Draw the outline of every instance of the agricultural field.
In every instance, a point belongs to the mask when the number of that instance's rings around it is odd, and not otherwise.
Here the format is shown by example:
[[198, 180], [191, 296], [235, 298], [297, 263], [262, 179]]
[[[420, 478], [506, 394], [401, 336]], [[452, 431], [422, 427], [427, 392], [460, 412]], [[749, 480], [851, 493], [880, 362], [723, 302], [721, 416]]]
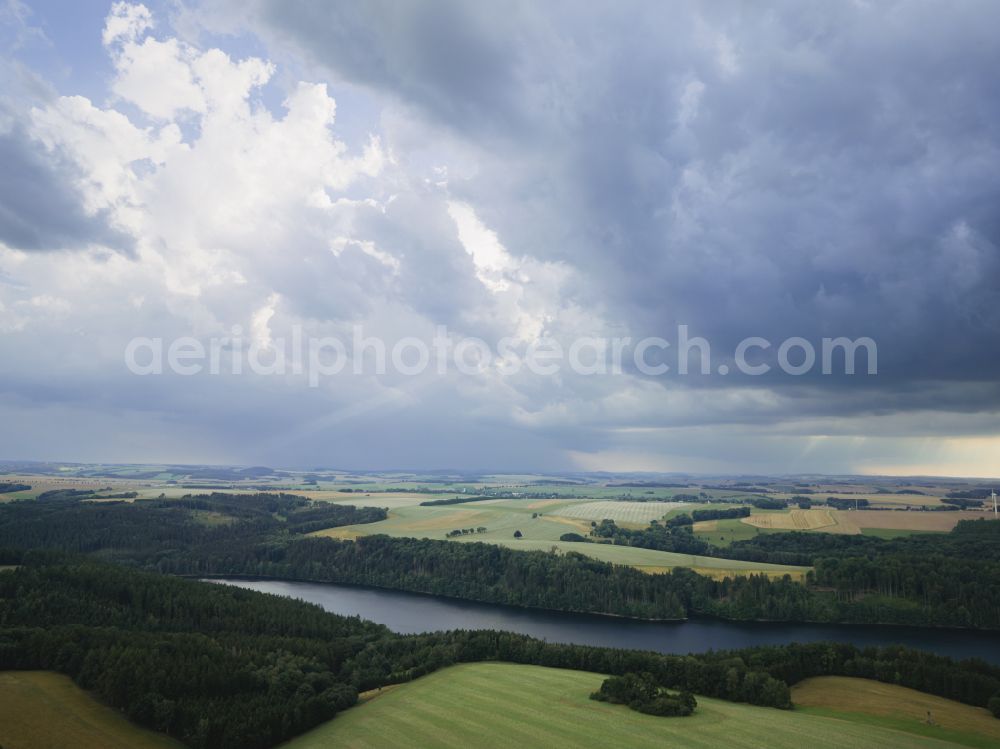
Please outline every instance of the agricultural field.
[[[845, 513], [840, 511], [840, 525], [853, 524], [863, 533], [869, 529], [884, 530], [897, 530], [919, 532], [949, 532], [961, 520], [982, 518], [986, 516], [983, 512], [969, 511], [932, 512], [882, 511], [881, 510]], [[848, 516], [845, 520], [844, 515]]]
[[446, 499], [461, 496], [460, 494], [424, 494], [405, 492], [347, 492], [331, 490], [297, 490], [291, 493], [308, 498], [312, 500], [338, 504], [353, 505], [360, 507], [379, 507], [389, 509], [417, 506], [423, 501]]
[[[801, 580], [807, 568], [772, 564], [738, 561], [600, 543], [563, 542], [558, 539], [564, 534], [572, 531], [585, 536], [590, 530], [590, 520], [564, 517], [560, 500], [492, 500], [466, 504], [431, 507], [410, 506], [392, 509], [387, 520], [375, 523], [354, 525], [317, 531], [312, 535], [351, 540], [363, 535], [383, 534], [399, 537], [431, 538], [444, 540], [451, 530], [485, 528], [484, 532], [474, 532], [453, 537], [454, 542], [485, 542], [523, 550], [575, 552], [608, 562], [635, 567], [650, 573], [662, 572], [681, 565], [716, 578], [756, 572], [776, 576], [787, 574]], [[522, 538], [514, 538], [515, 531], [521, 531]], [[614, 504], [609, 502], [594, 502], [599, 505]]]
[[793, 702], [813, 715], [851, 715], [862, 721], [983, 748], [1000, 746], [1000, 722], [985, 709], [966, 705], [903, 687], [858, 678], [832, 677], [812, 677], [792, 687]]
[[795, 509], [785, 512], [759, 512], [742, 519], [743, 523], [759, 528], [773, 530], [825, 530], [837, 525], [837, 510], [819, 508], [806, 510]]
[[743, 523], [740, 519], [733, 518], [695, 523], [693, 527], [694, 533], [708, 542], [719, 547], [727, 546], [735, 541], [747, 540], [756, 536], [763, 531], [755, 526]]
[[873, 494], [867, 494], [860, 497], [867, 499], [871, 505], [891, 509], [904, 509], [908, 507], [933, 507], [941, 504], [940, 496], [934, 495], [919, 495]]
[[555, 747], [564, 746], [633, 749], [674, 746], [696, 749], [720, 747], [767, 747], [771, 749], [840, 749], [845, 746], [854, 749], [943, 749], [960, 745], [892, 727], [877, 726], [840, 717], [756, 707], [699, 697], [695, 715], [685, 718], [662, 718], [640, 714], [626, 707], [589, 700], [589, 694], [599, 687], [604, 677], [599, 674], [524, 665], [484, 663], [455, 666], [387, 690], [285, 745], [289, 749], [416, 747]]
[[558, 510], [558, 514], [563, 517], [599, 522], [603, 519], [611, 519], [620, 524], [637, 524], [645, 526], [652, 520], [659, 520], [670, 512], [688, 507], [685, 503], [652, 501], [645, 502], [612, 501], [589, 502], [569, 505]]
[[[403, 472], [290, 471], [182, 466], [62, 466], [53, 464], [39, 468], [39, 473], [10, 469], [0, 479], [31, 484], [31, 491], [0, 495], [0, 502], [31, 498], [53, 489], [92, 489], [107, 494], [135, 491], [140, 498], [168, 498], [217, 490], [235, 494], [279, 490], [322, 502], [386, 508], [391, 517], [377, 524], [332, 529], [321, 534], [346, 539], [376, 533], [405, 537], [484, 541], [519, 548], [540, 547], [570, 550], [654, 572], [676, 567], [676, 555], [652, 551], [599, 548], [558, 541], [568, 531], [587, 535], [591, 523], [608, 518], [625, 527], [643, 528], [652, 520], [674, 517], [703, 507], [728, 507], [763, 496], [788, 499], [804, 491], [817, 502], [829, 496], [864, 499], [881, 508], [934, 505], [948, 492], [979, 486], [960, 482], [928, 484], [861, 478], [815, 482], [757, 478], [752, 480], [718, 479], [648, 481], [634, 477], [579, 476], [418, 474]], [[692, 530], [717, 548], [764, 533], [800, 531], [871, 535], [886, 538], [923, 532], [948, 532], [960, 519], [981, 517], [983, 512], [930, 512], [891, 510], [844, 511], [818, 506], [808, 510], [766, 511], [755, 509], [749, 518], [700, 522]], [[695, 568], [716, 575], [745, 572], [745, 563], [698, 559]], [[421, 501], [472, 497], [485, 492], [508, 493], [515, 496], [455, 505], [420, 507]], [[699, 495], [705, 502], [670, 502], [675, 494]], [[465, 531], [465, 535], [448, 536], [454, 530]], [[629, 496], [647, 501], [626, 501]], [[217, 519], [205, 516], [206, 525]], [[780, 567], [767, 573], [782, 574]], [[514, 541], [516, 530], [524, 537]], [[82, 501], [102, 501], [99, 496]]]
[[315, 534], [343, 538], [382, 533], [390, 536], [444, 539], [452, 530], [485, 528], [485, 532], [478, 532], [460, 538], [488, 542], [511, 539], [516, 531], [520, 531], [525, 539], [556, 541], [567, 532], [589, 533], [589, 522], [546, 515], [543, 509], [531, 509], [531, 502], [498, 500], [463, 504], [426, 507], [416, 506], [400, 506], [390, 510], [389, 519], [380, 522], [319, 531]]
[[983, 517], [984, 513], [973, 511], [953, 511], [945, 512], [886, 510], [866, 510], [850, 511], [822, 508], [814, 508], [807, 510], [794, 509], [787, 511], [754, 512], [750, 517], [741, 519], [742, 523], [766, 531], [795, 530], [855, 535], [868, 532], [878, 535], [892, 536], [920, 532], [948, 532], [961, 520]]
[[0, 746], [16, 749], [61, 749], [68, 746], [78, 749], [183, 749], [183, 745], [165, 736], [135, 726], [113, 709], [104, 705], [79, 688], [67, 676], [45, 671], [0, 671]]

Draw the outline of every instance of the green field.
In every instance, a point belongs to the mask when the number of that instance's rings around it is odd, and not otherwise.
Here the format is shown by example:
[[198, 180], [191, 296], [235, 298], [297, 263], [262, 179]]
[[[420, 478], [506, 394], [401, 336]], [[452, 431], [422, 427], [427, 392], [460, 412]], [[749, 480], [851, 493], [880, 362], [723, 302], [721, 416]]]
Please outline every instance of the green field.
[[[716, 521], [709, 521], [705, 524], [696, 524], [693, 529], [696, 535], [715, 546], [720, 547], [728, 546], [735, 541], [746, 540], [754, 537], [763, 531], [743, 522], [735, 517]], [[700, 529], [699, 525], [703, 528], [710, 523], [714, 523], [710, 529]]]
[[113, 709], [102, 704], [78, 687], [67, 676], [43, 671], [0, 671], [0, 746], [10, 749], [59, 749], [63, 747], [78, 749], [183, 749], [183, 745], [164, 736], [135, 726]]
[[576, 503], [559, 509], [559, 514], [564, 517], [598, 522], [604, 519], [611, 519], [620, 524], [638, 524], [644, 526], [653, 520], [659, 520], [672, 511], [686, 512], [684, 503], [662, 502], [633, 502], [608, 500]]
[[[443, 539], [450, 530], [486, 527], [487, 532], [475, 534], [474, 540], [489, 541], [512, 539], [515, 531], [520, 530], [525, 538], [546, 541], [557, 541], [562, 534], [573, 531], [586, 534], [590, 529], [589, 521], [553, 518], [545, 514], [552, 506], [544, 501], [534, 502], [526, 501], [491, 500], [483, 502], [429, 507], [405, 506], [390, 508], [390, 518], [377, 523], [356, 525], [320, 533], [337, 537], [350, 537], [382, 533], [392, 536]], [[531, 517], [540, 513], [542, 517]]]
[[456, 666], [391, 689], [285, 745], [288, 749], [422, 747], [580, 747], [636, 749], [659, 747], [759, 749], [841, 749], [846, 746], [855, 749], [942, 749], [959, 745], [887, 727], [855, 722], [838, 717], [754, 707], [699, 697], [695, 715], [687, 718], [661, 718], [639, 714], [624, 707], [589, 700], [589, 694], [600, 686], [603, 677], [598, 674], [523, 665], [485, 663]]
[[[563, 508], [580, 504], [558, 500], [490, 500], [466, 504], [429, 507], [412, 506], [392, 508], [389, 519], [375, 523], [355, 525], [319, 531], [313, 534], [350, 540], [361, 535], [384, 534], [397, 537], [444, 539], [449, 530], [487, 528], [486, 532], [480, 532], [454, 537], [455, 542], [485, 542], [522, 550], [577, 552], [603, 561], [639, 568], [649, 572], [658, 572], [679, 566], [688, 567], [715, 577], [762, 572], [773, 576], [787, 574], [801, 578], [808, 568], [763, 563], [739, 561], [607, 544], [561, 542], [560, 536], [569, 532], [589, 534], [591, 521], [560, 516]], [[514, 539], [515, 530], [522, 532], [522, 538]], [[619, 503], [594, 502], [595, 505]]]

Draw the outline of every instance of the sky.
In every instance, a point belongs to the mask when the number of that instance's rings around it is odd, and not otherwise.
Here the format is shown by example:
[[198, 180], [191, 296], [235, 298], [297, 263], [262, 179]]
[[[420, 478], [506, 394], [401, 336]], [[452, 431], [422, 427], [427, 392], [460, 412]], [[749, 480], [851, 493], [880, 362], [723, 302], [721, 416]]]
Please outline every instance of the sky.
[[[74, 461], [256, 464], [303, 467], [790, 474], [794, 473], [1000, 476], [1000, 5], [990, 2], [569, 3], [393, 2], [182, 1], [0, 3], [0, 458]], [[824, 340], [866, 341], [850, 373], [842, 348], [822, 368]], [[417, 366], [436, 335], [449, 358], [447, 366]], [[614, 340], [628, 341], [617, 367], [595, 366]], [[563, 357], [551, 368], [530, 365], [531, 354], [559, 349]]]

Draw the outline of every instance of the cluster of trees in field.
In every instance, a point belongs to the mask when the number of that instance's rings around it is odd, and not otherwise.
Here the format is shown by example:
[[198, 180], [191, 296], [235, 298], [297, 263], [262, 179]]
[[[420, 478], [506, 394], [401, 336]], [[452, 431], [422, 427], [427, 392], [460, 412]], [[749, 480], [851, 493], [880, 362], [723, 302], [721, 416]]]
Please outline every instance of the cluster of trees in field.
[[437, 500], [429, 500], [420, 502], [419, 506], [441, 506], [461, 504], [471, 503], [496, 499], [496, 496], [462, 496]]
[[480, 526], [475, 528], [461, 529], [453, 529], [446, 534], [446, 537], [452, 537], [464, 535], [468, 535], [487, 532], [488, 528], [484, 526]]
[[[592, 528], [591, 535], [597, 539], [605, 539], [614, 544], [689, 554], [709, 554], [712, 548], [705, 540], [694, 535], [691, 526], [691, 519], [686, 516], [680, 516], [664, 523], [652, 521], [648, 527], [643, 529], [629, 529], [618, 526], [613, 520], [605, 519]], [[677, 520], [684, 517], [687, 522]]]
[[944, 499], [957, 499], [980, 500], [985, 500], [991, 496], [991, 489], [987, 488], [980, 488], [968, 490], [958, 490], [949, 492]]
[[979, 499], [975, 499], [948, 497], [944, 497], [940, 501], [947, 505], [951, 505], [958, 509], [962, 510], [972, 508], [979, 508], [983, 506], [984, 501]]
[[37, 499], [41, 501], [65, 499], [79, 499], [94, 496], [95, 490], [65, 488], [63, 489], [56, 489], [43, 492], [38, 495]]
[[619, 676], [611, 676], [603, 682], [599, 690], [590, 695], [591, 699], [616, 704], [624, 704], [639, 712], [667, 717], [692, 715], [697, 705], [694, 695], [687, 691], [672, 694], [658, 684], [651, 673], [629, 673]]
[[826, 498], [825, 502], [829, 506], [839, 510], [868, 509], [870, 504], [868, 499], [860, 498], [856, 499], [831, 497]]
[[0, 482], [0, 494], [31, 490], [31, 485], [22, 483], [5, 481], [6, 482]]
[[755, 508], [765, 510], [781, 510], [786, 509], [788, 505], [787, 501], [779, 498], [765, 497], [761, 497], [759, 498], [752, 498], [751, 503]]
[[690, 515], [693, 522], [697, 522], [724, 519], [735, 519], [749, 517], [752, 510], [748, 507], [734, 507], [723, 509], [701, 509], [692, 511]]

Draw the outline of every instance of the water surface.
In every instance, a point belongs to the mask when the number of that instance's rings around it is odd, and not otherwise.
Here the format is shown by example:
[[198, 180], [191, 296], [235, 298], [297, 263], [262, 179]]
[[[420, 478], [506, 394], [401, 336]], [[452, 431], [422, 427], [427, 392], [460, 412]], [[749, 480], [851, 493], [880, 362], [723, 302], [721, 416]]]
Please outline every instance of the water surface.
[[686, 622], [647, 622], [607, 616], [544, 611], [388, 590], [335, 584], [236, 579], [212, 580], [262, 592], [287, 596], [314, 603], [335, 614], [358, 616], [385, 625], [397, 633], [410, 634], [452, 629], [494, 629], [524, 634], [552, 642], [647, 650], [678, 654], [794, 642], [837, 641], [863, 646], [900, 644], [960, 659], [975, 657], [1000, 665], [1000, 634], [993, 632], [862, 625], [736, 622], [705, 618], [692, 619]]

